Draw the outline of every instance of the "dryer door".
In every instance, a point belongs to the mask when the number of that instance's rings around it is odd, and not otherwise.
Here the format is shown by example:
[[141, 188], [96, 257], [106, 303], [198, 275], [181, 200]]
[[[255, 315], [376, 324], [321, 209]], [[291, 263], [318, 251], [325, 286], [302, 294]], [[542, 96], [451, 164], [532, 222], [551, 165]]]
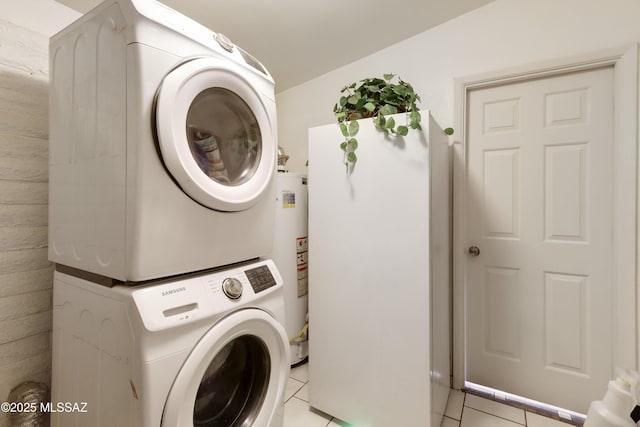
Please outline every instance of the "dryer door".
[[274, 174], [277, 145], [271, 123], [270, 111], [275, 111], [274, 102], [265, 98], [243, 77], [233, 64], [212, 58], [198, 58], [185, 63], [175, 69], [164, 78], [156, 99], [156, 126], [159, 145], [165, 166], [185, 193], [204, 206], [221, 211], [240, 211], [252, 206], [268, 186]]
[[163, 427], [190, 426], [225, 427], [268, 426], [282, 408], [284, 391], [289, 371], [289, 344], [283, 327], [264, 311], [256, 309], [244, 309], [226, 317], [209, 330], [197, 344], [183, 365], [174, 382], [165, 405], [162, 422]]

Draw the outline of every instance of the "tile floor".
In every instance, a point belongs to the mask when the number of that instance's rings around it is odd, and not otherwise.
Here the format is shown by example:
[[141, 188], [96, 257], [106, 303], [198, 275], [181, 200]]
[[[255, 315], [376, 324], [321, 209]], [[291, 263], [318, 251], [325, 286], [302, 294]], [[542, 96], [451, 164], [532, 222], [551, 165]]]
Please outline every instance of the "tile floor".
[[522, 426], [533, 427], [570, 427], [571, 425], [521, 409], [457, 390], [451, 390], [443, 421], [440, 427], [518, 427]]
[[309, 375], [308, 364], [304, 364], [292, 369], [290, 375], [285, 394], [285, 414], [283, 427], [348, 427], [348, 424], [342, 422], [329, 415], [313, 409], [308, 406], [308, 387]]
[[[452, 389], [441, 427], [518, 427], [522, 426], [533, 427], [569, 427], [570, 425], [517, 408]], [[327, 414], [309, 408], [308, 401], [308, 383], [309, 377], [308, 364], [304, 364], [291, 370], [290, 379], [287, 385], [285, 409], [284, 427], [349, 427], [349, 425]]]

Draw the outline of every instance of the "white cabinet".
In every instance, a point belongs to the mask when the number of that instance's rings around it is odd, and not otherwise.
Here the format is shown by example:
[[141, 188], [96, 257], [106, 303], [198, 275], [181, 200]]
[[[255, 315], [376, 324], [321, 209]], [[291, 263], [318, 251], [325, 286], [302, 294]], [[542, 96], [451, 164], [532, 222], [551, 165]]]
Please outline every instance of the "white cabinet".
[[[309, 132], [309, 216], [310, 405], [354, 425], [377, 427], [402, 426], [439, 426], [449, 392], [450, 374], [450, 165], [448, 138], [432, 119], [427, 110], [422, 113], [422, 131], [411, 130], [405, 138], [389, 138], [374, 128], [370, 119], [360, 121], [358, 161], [351, 173], [346, 173], [339, 144], [343, 138], [336, 124], [312, 128]], [[404, 122], [404, 115], [397, 115], [396, 122]]]

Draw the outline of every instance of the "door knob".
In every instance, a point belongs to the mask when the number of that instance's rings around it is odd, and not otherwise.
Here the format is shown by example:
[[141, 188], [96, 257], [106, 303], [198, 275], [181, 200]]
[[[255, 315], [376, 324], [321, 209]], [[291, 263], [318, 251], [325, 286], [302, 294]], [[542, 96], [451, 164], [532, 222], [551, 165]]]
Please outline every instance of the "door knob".
[[477, 256], [480, 254], [480, 250], [479, 247], [475, 246], [470, 246], [468, 249], [468, 253], [472, 256]]

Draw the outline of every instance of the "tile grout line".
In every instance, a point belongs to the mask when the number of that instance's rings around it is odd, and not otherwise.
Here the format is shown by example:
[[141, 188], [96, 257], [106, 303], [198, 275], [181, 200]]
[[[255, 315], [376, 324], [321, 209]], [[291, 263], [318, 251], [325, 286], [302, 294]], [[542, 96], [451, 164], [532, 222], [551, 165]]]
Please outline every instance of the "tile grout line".
[[[285, 400], [285, 404], [291, 400], [292, 398], [296, 397], [296, 394], [307, 384], [305, 383], [296, 390], [289, 398]], [[300, 400], [303, 400], [301, 399], [297, 398]], [[297, 381], [299, 381], [298, 379]]]
[[[489, 412], [468, 406], [464, 406], [463, 409], [463, 413], [465, 408], [467, 408], [487, 415], [504, 420], [517, 425], [522, 426], [527, 426], [526, 421], [526, 412], [525, 415], [525, 424], [522, 424], [518, 422], [508, 418]], [[460, 422], [462, 421], [461, 419]]]
[[[295, 392], [293, 394], [290, 398], [285, 401], [285, 403], [290, 401], [292, 398], [296, 398], [296, 399], [306, 403], [309, 405], [309, 402], [296, 396], [301, 390], [301, 389], [309, 383], [309, 381], [302, 381], [298, 379], [293, 377], [289, 377], [289, 379], [292, 379], [302, 383], [302, 386]], [[335, 417], [331, 416], [331, 417], [328, 421], [325, 427], [329, 427], [332, 422], [336, 419]]]

